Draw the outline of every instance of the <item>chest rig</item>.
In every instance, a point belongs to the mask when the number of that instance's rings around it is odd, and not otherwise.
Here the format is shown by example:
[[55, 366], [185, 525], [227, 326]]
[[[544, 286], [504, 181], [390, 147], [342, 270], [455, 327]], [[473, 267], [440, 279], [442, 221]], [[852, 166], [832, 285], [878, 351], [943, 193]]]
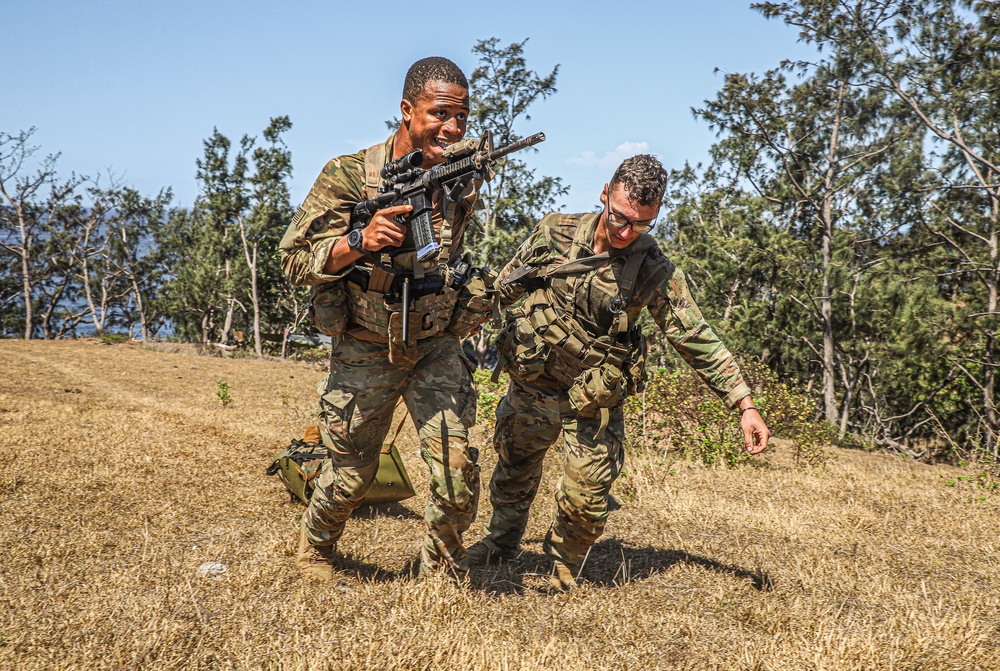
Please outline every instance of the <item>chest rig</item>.
[[[437, 260], [426, 265], [416, 259], [415, 253], [403, 251], [412, 261], [408, 269], [398, 262], [402, 254], [391, 255], [384, 250], [369, 261], [362, 259], [346, 280], [350, 321], [386, 340], [389, 345], [389, 360], [395, 363], [415, 362], [417, 341], [449, 333], [463, 338], [489, 318], [493, 309], [492, 276], [472, 267], [468, 258], [451, 260], [456, 234], [460, 235], [472, 211], [472, 205], [464, 198], [449, 204], [434, 214], [435, 223], [440, 222], [440, 247]], [[382, 143], [367, 149], [365, 160], [365, 198], [374, 198], [379, 194], [382, 183], [381, 175], [391, 144]]]
[[[646, 340], [637, 323], [630, 323], [626, 308], [632, 298], [639, 272], [648, 249], [656, 244], [648, 235], [640, 238], [627, 249], [579, 258], [582, 249], [581, 226], [565, 261], [540, 266], [525, 264], [504, 279], [503, 284], [519, 283], [531, 290], [519, 306], [508, 310], [507, 324], [495, 342], [501, 358], [494, 372], [495, 380], [502, 368], [518, 381], [532, 382], [543, 376], [568, 393], [571, 406], [582, 417], [601, 417], [601, 424], [596, 437], [601, 437], [610, 419], [610, 409], [621, 405], [627, 396], [643, 390], [646, 378], [645, 370]], [[610, 299], [607, 308], [611, 312], [610, 328], [600, 332], [594, 325], [586, 326], [577, 318], [576, 287], [593, 273], [620, 257], [626, 257], [617, 281], [617, 294]]]

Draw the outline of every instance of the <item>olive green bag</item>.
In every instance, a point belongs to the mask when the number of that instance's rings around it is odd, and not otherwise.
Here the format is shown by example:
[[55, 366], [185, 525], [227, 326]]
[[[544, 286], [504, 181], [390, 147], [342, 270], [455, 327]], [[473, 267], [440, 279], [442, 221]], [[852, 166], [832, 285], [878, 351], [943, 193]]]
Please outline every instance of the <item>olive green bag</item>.
[[[329, 451], [321, 441], [319, 428], [312, 424], [307, 430], [303, 440], [293, 439], [290, 445], [278, 452], [265, 473], [270, 476], [277, 475], [289, 493], [291, 501], [299, 501], [307, 505], [315, 488], [314, 480], [321, 474], [323, 461], [329, 457]], [[392, 441], [382, 445], [379, 457], [379, 466], [375, 480], [364, 499], [364, 503], [372, 504], [402, 501], [416, 495], [395, 443], [406, 417], [404, 416]]]

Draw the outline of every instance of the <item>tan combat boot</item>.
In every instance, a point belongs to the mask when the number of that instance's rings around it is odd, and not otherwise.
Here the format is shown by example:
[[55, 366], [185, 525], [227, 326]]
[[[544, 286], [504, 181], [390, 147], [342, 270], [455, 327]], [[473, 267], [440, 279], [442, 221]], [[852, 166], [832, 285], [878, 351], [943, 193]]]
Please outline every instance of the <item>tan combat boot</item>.
[[466, 568], [470, 568], [480, 566], [495, 565], [513, 559], [518, 555], [517, 551], [508, 551], [495, 549], [482, 540], [477, 542], [468, 548], [466, 557], [461, 564]]
[[550, 584], [556, 589], [562, 591], [569, 591], [575, 589], [577, 586], [576, 576], [579, 572], [579, 567], [574, 567], [558, 559], [554, 559], [553, 564], [552, 573], [549, 579]]
[[418, 578], [425, 579], [437, 574], [441, 574], [456, 584], [462, 584], [468, 581], [468, 569], [464, 559], [457, 563], [433, 556], [425, 544], [421, 549], [419, 561]]
[[328, 581], [334, 579], [334, 562], [336, 555], [335, 545], [327, 546], [316, 546], [310, 543], [306, 534], [304, 518], [300, 525], [297, 559], [297, 565], [303, 577], [316, 580]]

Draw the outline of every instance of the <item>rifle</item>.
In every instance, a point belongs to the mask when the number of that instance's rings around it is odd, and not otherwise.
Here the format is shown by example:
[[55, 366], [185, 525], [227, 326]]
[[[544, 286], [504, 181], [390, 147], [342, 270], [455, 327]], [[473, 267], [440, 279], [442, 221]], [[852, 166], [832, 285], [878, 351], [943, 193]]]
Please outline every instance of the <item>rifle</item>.
[[482, 178], [499, 159], [511, 153], [544, 141], [546, 136], [540, 132], [500, 148], [494, 149], [492, 132], [487, 130], [479, 141], [468, 139], [448, 146], [444, 152], [445, 162], [428, 170], [422, 169], [423, 153], [419, 148], [388, 163], [380, 170], [383, 183], [378, 196], [360, 203], [352, 210], [351, 229], [364, 228], [377, 210], [407, 204], [414, 209], [407, 215], [398, 215], [396, 221], [411, 226], [418, 262], [426, 261], [438, 252], [439, 246], [432, 225], [432, 194], [440, 188], [444, 197], [444, 207], [459, 197], [473, 178]]

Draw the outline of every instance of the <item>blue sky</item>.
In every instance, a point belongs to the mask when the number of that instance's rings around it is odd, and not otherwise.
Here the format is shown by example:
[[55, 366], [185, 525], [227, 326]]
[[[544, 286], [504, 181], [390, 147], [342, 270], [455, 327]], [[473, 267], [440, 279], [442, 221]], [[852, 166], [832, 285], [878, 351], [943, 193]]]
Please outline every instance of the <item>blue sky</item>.
[[191, 205], [197, 193], [195, 162], [214, 127], [235, 141], [244, 134], [259, 135], [272, 116], [289, 115], [294, 127], [285, 137], [293, 156], [292, 201], [300, 202], [327, 159], [371, 145], [387, 136], [385, 120], [397, 115], [402, 79], [411, 62], [428, 55], [446, 55], [470, 73], [477, 63], [470, 49], [480, 38], [499, 37], [503, 45], [528, 38], [526, 56], [529, 67], [545, 75], [558, 64], [557, 94], [535, 105], [516, 130], [523, 135], [544, 130], [548, 139], [528, 161], [540, 174], [560, 176], [572, 190], [560, 203], [566, 212], [594, 209], [601, 188], [620, 159], [641, 151], [656, 154], [669, 169], [705, 160], [714, 137], [707, 125], [690, 114], [722, 86], [722, 72], [764, 72], [786, 58], [808, 58], [813, 49], [797, 42], [796, 31], [750, 10], [749, 3], [735, 0], [552, 3], [516, 0], [488, 3], [199, 1], [106, 1], [6, 0], [0, 7], [3, 42], [0, 130], [13, 134], [34, 126], [39, 156], [58, 152], [61, 175], [112, 173], [146, 194], [172, 186], [176, 205]]

